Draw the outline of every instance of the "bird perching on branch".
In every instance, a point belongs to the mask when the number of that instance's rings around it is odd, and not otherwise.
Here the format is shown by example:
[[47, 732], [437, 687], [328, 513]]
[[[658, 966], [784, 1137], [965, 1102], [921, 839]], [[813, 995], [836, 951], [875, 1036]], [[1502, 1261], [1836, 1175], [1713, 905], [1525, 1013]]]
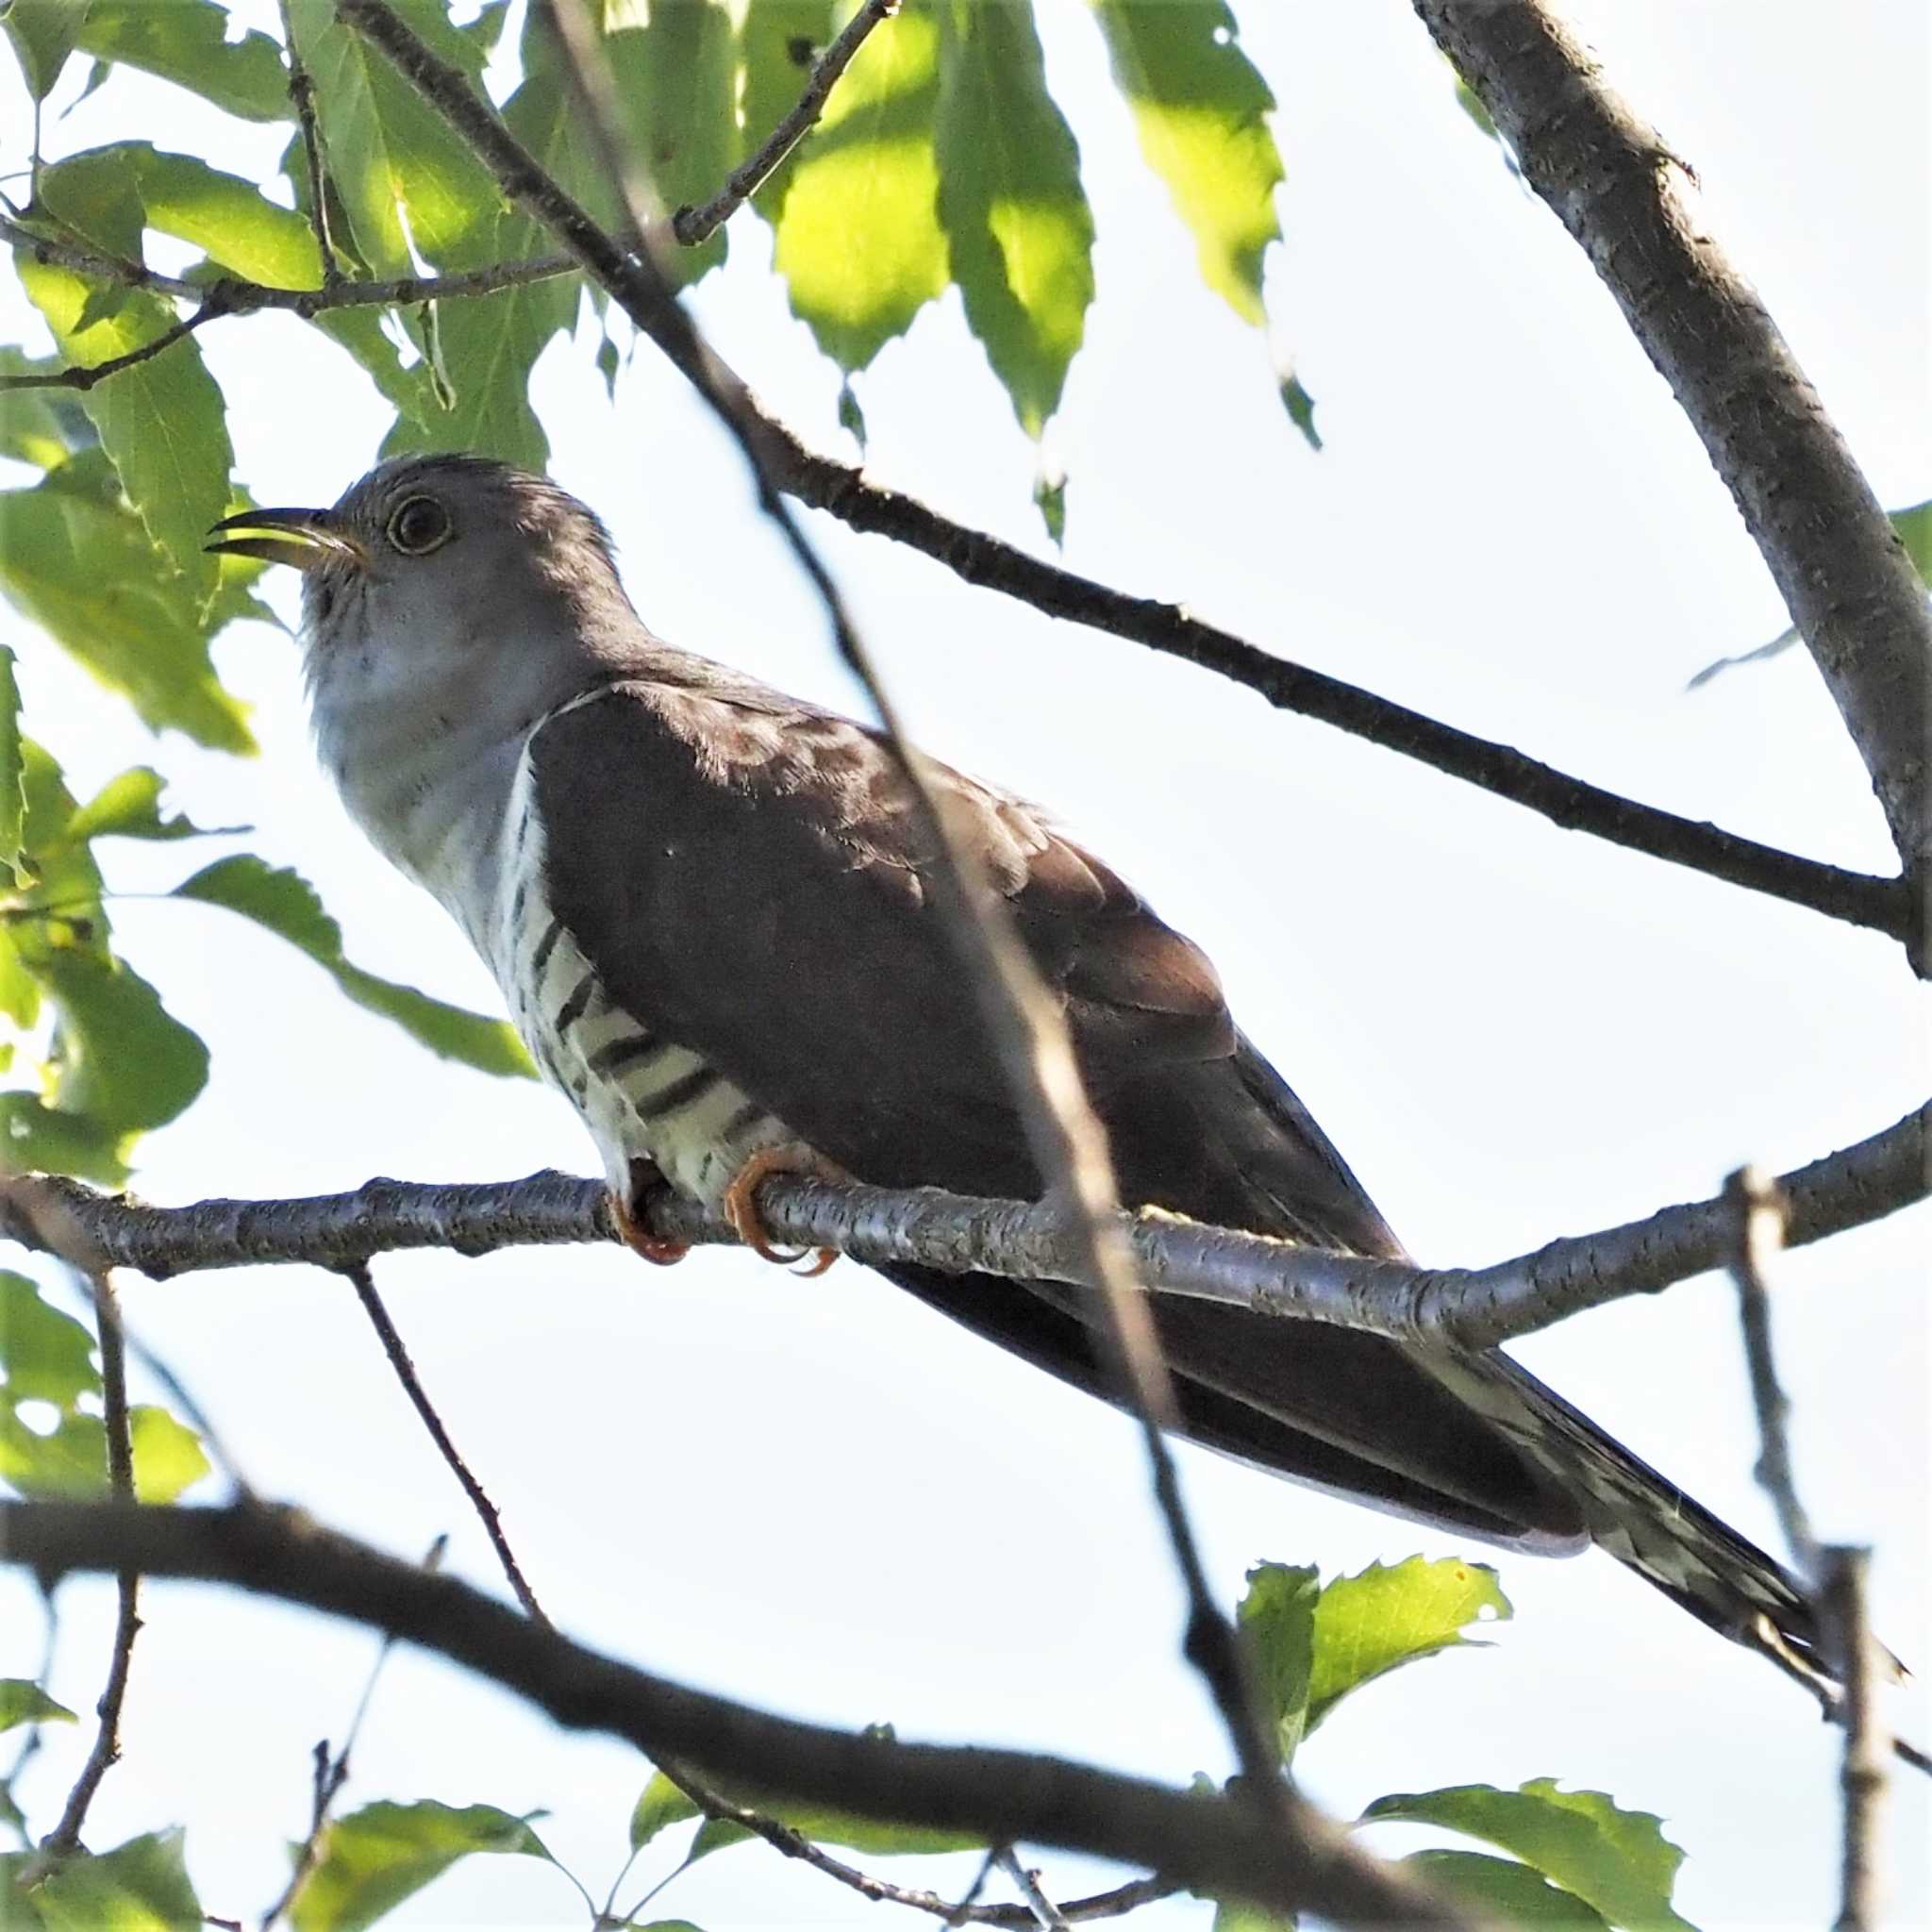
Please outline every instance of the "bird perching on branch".
[[[386, 462], [325, 509], [255, 509], [218, 525], [215, 547], [293, 565], [305, 574], [303, 645], [320, 752], [352, 815], [382, 853], [447, 908], [493, 971], [527, 1048], [591, 1128], [626, 1239], [654, 1261], [677, 1256], [644, 1231], [642, 1192], [663, 1183], [723, 1212], [765, 1254], [753, 1190], [774, 1167], [841, 1173], [880, 1186], [1034, 1199], [1041, 1190], [1017, 1107], [934, 905], [918, 819], [895, 757], [871, 730], [658, 640], [631, 608], [599, 519], [550, 482], [478, 458], [441, 456]], [[1818, 1671], [1818, 1633], [1802, 1591], [1774, 1563], [1500, 1353], [1413, 1349], [1367, 1334], [1179, 1298], [1156, 1298], [1155, 1318], [1189, 1437], [1273, 1472], [1432, 1524], [1542, 1555], [1601, 1546], [1707, 1624], [1807, 1674]], [[1013, 796], [941, 768], [950, 819], [970, 840], [1067, 1018], [1127, 1204], [1361, 1255], [1402, 1257], [1398, 1241], [1307, 1109], [1233, 1023], [1211, 963], [1108, 868]], [[883, 1271], [930, 1307], [1079, 1388], [1111, 1399], [1097, 1302], [1085, 1290], [896, 1265]]]

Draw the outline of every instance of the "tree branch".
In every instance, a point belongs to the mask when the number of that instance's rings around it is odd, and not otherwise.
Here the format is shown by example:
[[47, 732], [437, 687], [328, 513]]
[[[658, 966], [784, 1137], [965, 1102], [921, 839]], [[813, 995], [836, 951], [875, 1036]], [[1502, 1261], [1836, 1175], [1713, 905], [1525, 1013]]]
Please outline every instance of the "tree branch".
[[325, 289], [335, 289], [344, 280], [330, 229], [327, 171], [314, 104], [313, 84], [296, 44], [291, 11], [291, 0], [277, 0], [288, 75], [288, 94], [295, 112], [303, 146], [309, 196], [308, 219], [316, 243]]
[[705, 1765], [708, 1774], [783, 1802], [827, 1806], [889, 1822], [981, 1834], [991, 1841], [1052, 1844], [1160, 1872], [1170, 1882], [1285, 1911], [1307, 1908], [1333, 1921], [1461, 1927], [1470, 1923], [1356, 1847], [1301, 1800], [1284, 1791], [1287, 1822], [1238, 1798], [1171, 1789], [1060, 1759], [991, 1748], [919, 1745], [789, 1721], [665, 1679], [595, 1653], [453, 1578], [426, 1574], [325, 1529], [298, 1512], [244, 1504], [215, 1509], [9, 1501], [0, 1505], [0, 1544], [9, 1560], [49, 1579], [78, 1571], [118, 1570], [221, 1582], [358, 1621], [439, 1653], [508, 1688], [566, 1725], [621, 1737], [647, 1754]]
[[900, 0], [864, 0], [843, 29], [820, 57], [797, 103], [783, 118], [759, 148], [729, 175], [719, 192], [701, 206], [682, 205], [671, 218], [672, 234], [680, 245], [695, 246], [706, 241], [748, 199], [753, 196], [819, 120], [832, 89], [874, 26], [897, 9]]
[[18, 390], [58, 388], [86, 391], [119, 373], [153, 358], [212, 320], [231, 311], [211, 293], [191, 316], [178, 320], [160, 334], [128, 351], [97, 364], [72, 366], [54, 372], [0, 376], [0, 393]]
[[[59, 1861], [79, 1850], [86, 1815], [105, 1775], [120, 1757], [119, 1728], [131, 1665], [132, 1651], [141, 1624], [138, 1609], [139, 1575], [135, 1567], [116, 1566], [117, 1615], [108, 1679], [96, 1707], [99, 1724], [95, 1740], [53, 1830], [42, 1841], [36, 1863]], [[123, 1507], [133, 1506], [135, 1499], [132, 1437], [125, 1380], [125, 1356], [114, 1290], [106, 1273], [87, 1276], [95, 1307], [101, 1368], [108, 1490]]]
[[[1435, 1270], [1355, 1257], [1157, 1214], [1120, 1216], [1141, 1285], [1150, 1291], [1214, 1300], [1277, 1316], [1322, 1321], [1406, 1340], [1430, 1338], [1468, 1347], [1491, 1346], [1630, 1295], [1653, 1292], [1727, 1263], [1734, 1248], [1735, 1207], [1725, 1195], [1661, 1208], [1639, 1221], [1561, 1241], [1484, 1268]], [[604, 1183], [545, 1172], [513, 1182], [449, 1186], [375, 1179], [352, 1193], [265, 1201], [214, 1199], [178, 1208], [157, 1207], [53, 1175], [0, 1180], [0, 1236], [42, 1252], [62, 1254], [60, 1226], [70, 1222], [103, 1266], [129, 1267], [158, 1279], [204, 1269], [291, 1262], [339, 1269], [387, 1252], [437, 1247], [471, 1257], [514, 1247], [613, 1241]], [[771, 1237], [787, 1244], [834, 1248], [865, 1264], [915, 1261], [946, 1271], [1090, 1284], [1060, 1212], [1052, 1207], [774, 1174], [758, 1191], [758, 1212]], [[1811, 1243], [1926, 1199], [1929, 1103], [1874, 1136], [1779, 1176], [1791, 1245]], [[738, 1236], [688, 1203], [659, 1191], [647, 1198], [644, 1218], [653, 1236], [691, 1245], [733, 1243]]]
[[1584, 250], [1707, 448], [1817, 662], [1866, 764], [1908, 876], [1932, 855], [1925, 758], [1932, 668], [1932, 620], [1924, 585], [1836, 427], [1757, 295], [1704, 227], [1691, 202], [1690, 170], [1607, 84], [1599, 64], [1544, 0], [1415, 0], [1417, 12], [1511, 148], [1524, 176]]

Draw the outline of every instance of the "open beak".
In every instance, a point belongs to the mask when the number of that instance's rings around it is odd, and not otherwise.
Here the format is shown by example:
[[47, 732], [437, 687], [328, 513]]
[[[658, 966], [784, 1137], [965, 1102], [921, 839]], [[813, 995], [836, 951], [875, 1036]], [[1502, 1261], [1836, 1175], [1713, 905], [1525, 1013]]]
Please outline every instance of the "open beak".
[[344, 558], [358, 567], [367, 565], [367, 556], [360, 545], [338, 527], [330, 510], [281, 508], [252, 509], [226, 518], [212, 525], [205, 550], [213, 554], [234, 554], [286, 564], [305, 572], [315, 570], [333, 558]]

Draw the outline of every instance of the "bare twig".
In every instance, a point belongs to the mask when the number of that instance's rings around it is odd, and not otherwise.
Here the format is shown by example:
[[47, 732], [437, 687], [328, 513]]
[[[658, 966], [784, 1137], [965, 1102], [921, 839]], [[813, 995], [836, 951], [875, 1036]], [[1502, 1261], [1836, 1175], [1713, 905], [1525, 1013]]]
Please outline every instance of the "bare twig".
[[0, 392], [25, 389], [58, 388], [85, 391], [116, 375], [153, 358], [211, 321], [229, 311], [216, 299], [206, 300], [192, 314], [175, 323], [160, 334], [132, 349], [97, 364], [68, 367], [58, 371], [26, 375], [0, 376]]
[[701, 206], [682, 205], [672, 217], [672, 234], [684, 246], [700, 245], [760, 188], [819, 120], [832, 89], [874, 26], [896, 10], [900, 0], [866, 0], [818, 59], [799, 99], [757, 151], [730, 174], [720, 192]]
[[339, 1270], [352, 1286], [400, 1383], [441, 1456], [458, 1480], [483, 1526], [507, 1578], [525, 1611], [538, 1623], [549, 1623], [523, 1574], [502, 1528], [498, 1511], [458, 1451], [425, 1389], [407, 1348], [375, 1289], [367, 1262], [346, 1264]]
[[[353, 1754], [377, 1686], [397, 1640], [392, 1634], [384, 1634], [339, 1748], [333, 1755], [326, 1737], [314, 1744], [310, 1824], [303, 1843], [294, 1851], [289, 1881], [260, 1921], [259, 1932], [270, 1932], [277, 1919], [291, 1907], [314, 1867], [332, 1807], [350, 1774]], [[447, 1542], [446, 1537], [438, 1536], [425, 1556], [422, 1568], [431, 1574], [440, 1569]]]
[[1013, 1881], [1035, 1923], [1044, 1932], [1065, 1932], [1069, 1923], [1064, 1913], [1042, 1890], [1038, 1873], [1026, 1867], [1010, 1845], [998, 1852], [996, 1861]]
[[[120, 1757], [119, 1726], [128, 1681], [133, 1646], [140, 1628], [138, 1569], [125, 1566], [117, 1570], [117, 1614], [108, 1674], [96, 1708], [99, 1725], [93, 1744], [53, 1831], [42, 1842], [41, 1858], [52, 1863], [77, 1851], [87, 1812], [104, 1777]], [[108, 1274], [97, 1271], [87, 1275], [95, 1307], [101, 1367], [104, 1431], [108, 1491], [119, 1503], [132, 1506], [135, 1496], [132, 1436], [125, 1381], [125, 1357], [116, 1299]]]
[[[1162, 1216], [1122, 1216], [1143, 1288], [1407, 1339], [1422, 1335], [1474, 1347], [1493, 1345], [1634, 1293], [1651, 1293], [1730, 1261], [1738, 1222], [1734, 1202], [1723, 1196], [1663, 1208], [1635, 1223], [1565, 1240], [1485, 1268], [1431, 1270], [1349, 1256]], [[375, 1180], [354, 1192], [275, 1201], [213, 1200], [160, 1208], [54, 1175], [0, 1180], [0, 1235], [40, 1251], [65, 1252], [48, 1238], [56, 1208], [104, 1260], [160, 1278], [186, 1272], [279, 1262], [339, 1268], [384, 1252], [440, 1247], [471, 1257], [514, 1246], [612, 1241], [604, 1183], [547, 1173], [507, 1183], [449, 1185]], [[774, 1174], [758, 1190], [759, 1217], [776, 1241], [833, 1248], [869, 1264], [915, 1261], [953, 1274], [976, 1273], [1088, 1284], [1060, 1214], [1039, 1206]], [[1791, 1244], [1811, 1243], [1927, 1198], [1925, 1108], [1864, 1141], [1780, 1176]], [[690, 1204], [658, 1191], [645, 1200], [643, 1216], [653, 1235], [688, 1244], [736, 1242], [736, 1233]]]
[[323, 139], [316, 116], [312, 80], [297, 48], [289, 0], [277, 0], [288, 75], [288, 92], [297, 119], [304, 152], [309, 198], [308, 218], [317, 247], [325, 289], [336, 289], [344, 279], [332, 237], [328, 200], [328, 180]]
[[1414, 0], [1419, 15], [1495, 124], [1528, 181], [1585, 251], [1706, 446], [1807, 641], [1868, 769], [1908, 875], [1932, 853], [1925, 771], [1932, 640], [1924, 586], [1835, 425], [1754, 291], [1727, 259], [1696, 212], [1688, 168], [1607, 83], [1601, 66], [1544, 0]]
[[977, 1834], [987, 1840], [1061, 1846], [1161, 1873], [1171, 1883], [1278, 1910], [1307, 1909], [1339, 1922], [1464, 1926], [1469, 1921], [1407, 1883], [1296, 1800], [1297, 1830], [1241, 1799], [1168, 1788], [1051, 1757], [992, 1748], [922, 1745], [795, 1723], [657, 1676], [598, 1654], [448, 1575], [431, 1575], [323, 1528], [303, 1513], [246, 1504], [208, 1509], [97, 1504], [0, 1502], [0, 1546], [13, 1564], [48, 1576], [99, 1569], [219, 1581], [358, 1621], [439, 1653], [510, 1689], [564, 1724], [625, 1738], [658, 1763], [667, 1756], [788, 1804], [826, 1806], [882, 1821]]
[[1724, 1191], [1738, 1220], [1732, 1272], [1740, 1297], [1740, 1315], [1761, 1445], [1755, 1476], [1772, 1500], [1797, 1569], [1814, 1591], [1819, 1577], [1820, 1549], [1796, 1488], [1788, 1438], [1789, 1401], [1778, 1380], [1772, 1344], [1769, 1279], [1773, 1263], [1785, 1243], [1786, 1209], [1776, 1184], [1759, 1169], [1746, 1166], [1728, 1176]]
[[1840, 1777], [1843, 1809], [1841, 1903], [1836, 1932], [1870, 1932], [1880, 1924], [1876, 1855], [1877, 1818], [1887, 1787], [1888, 1740], [1878, 1707], [1877, 1686], [1880, 1677], [1865, 1610], [1865, 1583], [1869, 1551], [1838, 1544], [1824, 1551], [1820, 1600], [1838, 1647], [1843, 1686], [1843, 1723], [1846, 1733]]

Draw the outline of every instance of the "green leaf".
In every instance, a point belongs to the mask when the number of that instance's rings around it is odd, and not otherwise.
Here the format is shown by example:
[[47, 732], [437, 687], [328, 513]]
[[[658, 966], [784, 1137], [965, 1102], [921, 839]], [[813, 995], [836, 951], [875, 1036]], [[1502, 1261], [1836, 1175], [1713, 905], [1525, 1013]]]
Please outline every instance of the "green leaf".
[[23, 752], [19, 723], [20, 698], [16, 675], [16, 657], [11, 648], [0, 644], [0, 864], [19, 878], [25, 830], [25, 797], [23, 773]]
[[79, 36], [79, 47], [99, 58], [140, 68], [194, 92], [227, 111], [254, 122], [292, 118], [281, 50], [269, 35], [250, 30], [232, 42], [225, 38], [229, 14], [211, 0], [92, 0]]
[[234, 275], [280, 287], [308, 290], [321, 286], [320, 255], [311, 227], [302, 213], [269, 201], [255, 183], [209, 166], [198, 157], [157, 150], [142, 143], [128, 143], [107, 152], [124, 156], [138, 179], [147, 225], [203, 249], [212, 260]]
[[[740, 20], [739, 43], [744, 142], [748, 150], [761, 144], [792, 108], [808, 83], [816, 60], [836, 32], [834, 0], [746, 0]], [[808, 133], [759, 187], [754, 203], [768, 222], [777, 224], [802, 150], [808, 151], [815, 135]]]
[[1245, 322], [1262, 325], [1262, 257], [1280, 233], [1274, 194], [1285, 173], [1267, 117], [1275, 104], [1266, 82], [1239, 48], [1237, 22], [1224, 0], [1093, 0], [1118, 84], [1131, 105], [1143, 157], [1167, 184], [1174, 208], [1195, 236], [1202, 277]]
[[1890, 519], [1921, 577], [1932, 583], [1932, 500], [1890, 513]]
[[1049, 540], [1058, 548], [1064, 548], [1067, 478], [1062, 472], [1042, 468], [1036, 475], [1033, 497], [1036, 508], [1040, 510]]
[[[108, 687], [125, 693], [151, 729], [175, 728], [209, 748], [252, 752], [245, 708], [222, 686], [208, 657], [211, 628], [228, 614], [242, 615], [228, 590], [249, 579], [222, 572], [215, 606], [204, 617], [186, 578], [168, 574], [137, 519], [121, 503], [106, 456], [92, 450], [61, 464], [32, 489], [0, 491], [0, 591]], [[225, 492], [209, 521], [226, 512]]]
[[272, 867], [255, 855], [240, 855], [214, 862], [174, 890], [175, 896], [224, 907], [254, 921], [304, 952], [323, 967], [352, 1000], [395, 1022], [431, 1051], [491, 1074], [530, 1077], [535, 1070], [508, 1024], [436, 1000], [412, 989], [368, 974], [343, 958], [340, 925], [326, 912], [313, 888], [294, 871]]
[[1217, 1902], [1210, 1932], [1292, 1932], [1297, 1921], [1243, 1904]]
[[61, 1861], [49, 1876], [28, 1894], [48, 1932], [199, 1932], [204, 1915], [184, 1864], [182, 1829], [175, 1828], [136, 1838], [101, 1856], [80, 1855]]
[[80, 34], [89, 0], [15, 0], [0, 16], [0, 23], [13, 47], [35, 103], [43, 101], [53, 88]]
[[642, 1791], [632, 1812], [629, 1827], [629, 1841], [632, 1851], [641, 1850], [666, 1828], [699, 1816], [698, 1807], [660, 1771], [656, 1771]]
[[1319, 453], [1324, 444], [1314, 422], [1315, 400], [1293, 372], [1290, 371], [1279, 377], [1279, 392], [1284, 406], [1292, 423], [1312, 451]]
[[947, 0], [941, 11], [941, 77], [934, 135], [938, 172], [937, 207], [972, 332], [980, 340], [1025, 432], [1037, 439], [1059, 403], [1069, 364], [1083, 340], [1085, 313], [1093, 297], [1093, 222], [1080, 181], [1078, 145], [1046, 90], [1041, 51], [1029, 8], [1019, 0]]
[[[678, 4], [640, 7], [635, 0], [605, 0], [606, 51], [631, 142], [665, 210], [710, 198], [740, 157], [736, 113], [737, 55], [729, 13], [711, 0], [678, 0]], [[725, 258], [726, 236], [722, 228], [698, 247], [667, 249], [666, 271], [675, 286], [689, 285]]]
[[1637, 1932], [1690, 1932], [1671, 1905], [1672, 1889], [1685, 1854], [1663, 1838], [1658, 1817], [1624, 1810], [1601, 1791], [1558, 1791], [1555, 1779], [1531, 1780], [1515, 1792], [1478, 1785], [1378, 1798], [1362, 1815], [1362, 1822], [1400, 1821], [1441, 1825], [1507, 1851], [1596, 1909], [1609, 1924]]
[[77, 1722], [75, 1714], [48, 1696], [37, 1684], [22, 1679], [0, 1679], [0, 1733], [24, 1724], [52, 1722]]
[[1438, 1890], [1491, 1922], [1517, 1926], [1569, 1928], [1569, 1932], [1606, 1932], [1607, 1920], [1581, 1900], [1553, 1885], [1524, 1864], [1482, 1854], [1430, 1848], [1399, 1860]]
[[153, 841], [173, 841], [247, 828], [242, 827], [203, 828], [178, 813], [163, 817], [158, 805], [167, 781], [150, 767], [133, 767], [109, 779], [91, 801], [77, 809], [69, 824], [66, 837], [73, 841], [112, 836]]
[[137, 1501], [150, 1505], [167, 1505], [176, 1500], [192, 1485], [210, 1473], [211, 1467], [197, 1433], [164, 1408], [149, 1405], [135, 1405], [128, 1410]]
[[1307, 1729], [1312, 1731], [1344, 1697], [1373, 1679], [1407, 1663], [1469, 1642], [1460, 1630], [1480, 1619], [1507, 1620], [1513, 1613], [1492, 1568], [1451, 1558], [1433, 1562], [1417, 1556], [1391, 1567], [1377, 1562], [1357, 1575], [1336, 1579], [1322, 1591], [1314, 1614], [1313, 1669], [1308, 1687]]
[[290, 1915], [295, 1932], [359, 1932], [436, 1878], [460, 1858], [476, 1854], [532, 1856], [556, 1863], [526, 1820], [484, 1804], [457, 1808], [435, 1801], [374, 1803], [329, 1824], [318, 1847], [318, 1861], [295, 1897]]
[[61, 1007], [54, 1051], [58, 1071], [52, 1097], [64, 1109], [87, 1116], [117, 1135], [155, 1128], [175, 1118], [199, 1093], [207, 1079], [208, 1052], [197, 1035], [168, 1015], [156, 991], [123, 960], [101, 958], [92, 947], [57, 942], [49, 922], [19, 943], [25, 963]]
[[[227, 511], [232, 454], [221, 394], [190, 337], [85, 391], [81, 400], [142, 525], [184, 583], [197, 611], [211, 604], [218, 586], [216, 560], [201, 549], [208, 528]], [[108, 290], [60, 265], [34, 262], [21, 255], [16, 261], [23, 286], [48, 324], [64, 357], [89, 367], [141, 347], [161, 336], [176, 320], [169, 303], [143, 290]]]
[[0, 1173], [60, 1173], [118, 1188], [128, 1176], [123, 1138], [90, 1118], [50, 1107], [31, 1093], [14, 1091], [0, 1093]]
[[1247, 1572], [1248, 1588], [1238, 1609], [1239, 1630], [1249, 1650], [1272, 1734], [1276, 1738], [1283, 1766], [1291, 1764], [1308, 1726], [1308, 1699], [1314, 1666], [1315, 1624], [1320, 1590], [1317, 1569], [1265, 1563]]
[[939, 91], [939, 23], [933, 0], [908, 0], [899, 13], [874, 28], [832, 92], [820, 126], [796, 154], [775, 217], [774, 265], [787, 282], [792, 310], [808, 324], [821, 348], [847, 373], [866, 366], [887, 341], [907, 330], [919, 309], [944, 291], [949, 276], [947, 241], [937, 213], [938, 167], [932, 136]]
[[[294, 42], [314, 85], [314, 97], [335, 182], [363, 261], [380, 278], [414, 274], [414, 250], [440, 266], [475, 266], [458, 258], [465, 245], [487, 232], [500, 206], [495, 184], [444, 123], [370, 42], [338, 25], [333, 0], [289, 0]], [[478, 81], [484, 58], [482, 51], [450, 24], [444, 0], [392, 0], [396, 10], [435, 53]]]
[[509, 0], [486, 0], [475, 17], [458, 29], [476, 51], [480, 58], [486, 61], [495, 50], [508, 17]]
[[45, 1303], [33, 1280], [10, 1271], [0, 1271], [0, 1397], [9, 1407], [29, 1400], [47, 1402], [71, 1413], [81, 1395], [98, 1393], [102, 1383], [93, 1361], [94, 1337], [82, 1323]]
[[[0, 390], [0, 454], [48, 470], [63, 462], [72, 452], [95, 442], [95, 433], [75, 393], [56, 389]], [[60, 358], [30, 358], [15, 345], [0, 345], [0, 375], [9, 376], [56, 373], [65, 365]]]

